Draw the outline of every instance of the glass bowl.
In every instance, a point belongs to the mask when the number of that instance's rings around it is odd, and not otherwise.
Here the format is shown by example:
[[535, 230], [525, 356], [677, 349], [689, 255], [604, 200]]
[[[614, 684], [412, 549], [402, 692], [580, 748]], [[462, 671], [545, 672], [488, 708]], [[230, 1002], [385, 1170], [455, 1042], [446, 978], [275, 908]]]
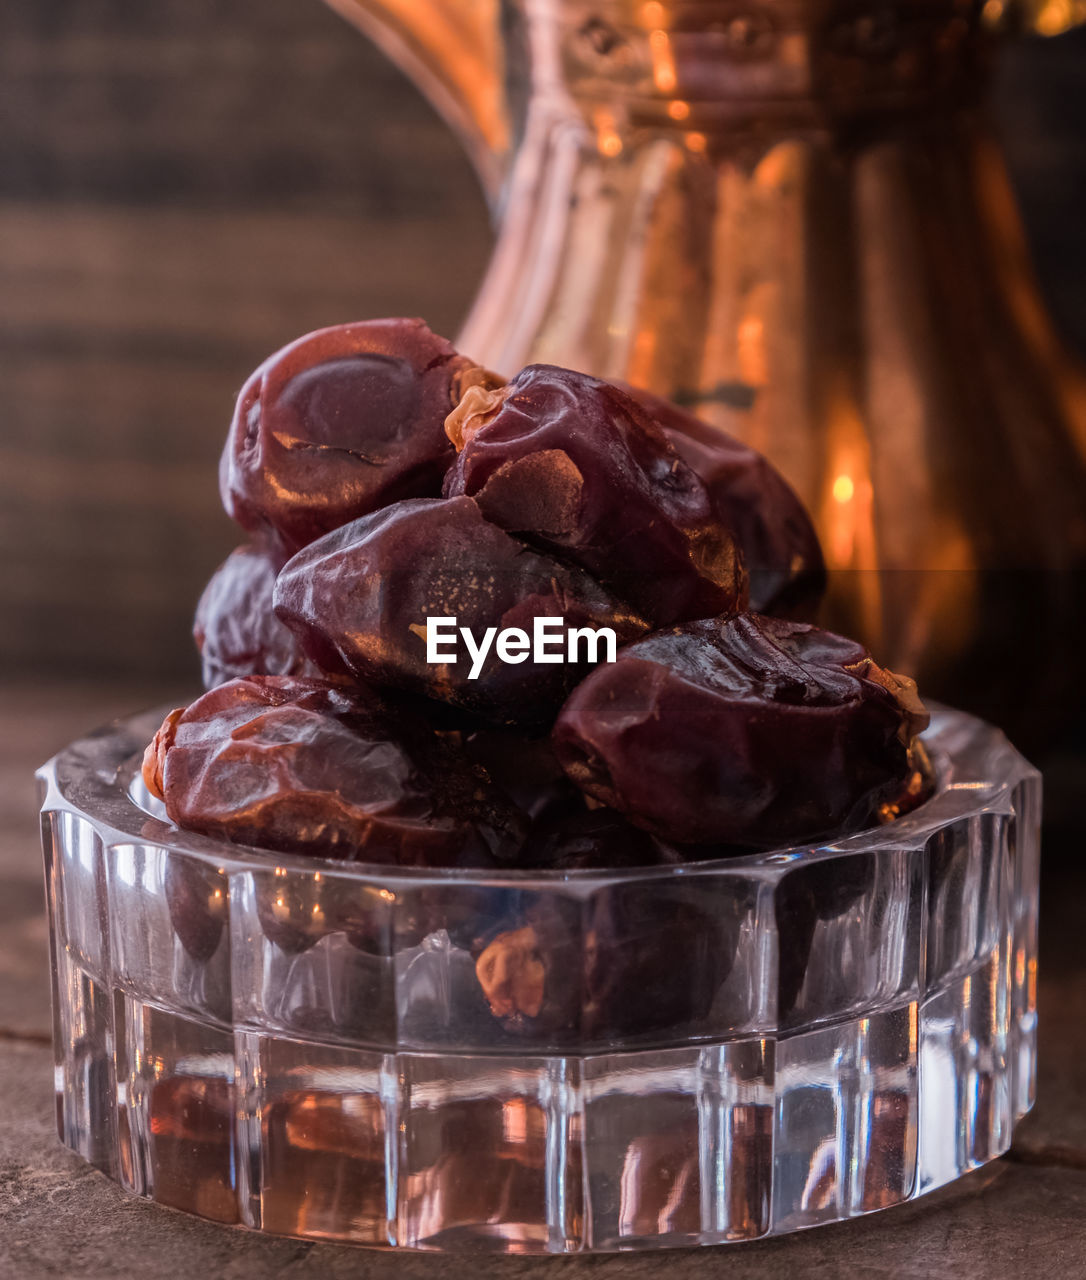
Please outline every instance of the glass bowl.
[[270, 854], [179, 832], [141, 786], [138, 762], [162, 712], [122, 721], [70, 746], [42, 769], [44, 850], [51, 927], [58, 1128], [63, 1142], [133, 1192], [204, 1217], [288, 1236], [417, 1249], [558, 1253], [728, 1243], [826, 1223], [908, 1201], [1003, 1153], [1033, 1099], [1040, 777], [998, 731], [957, 711], [937, 709], [925, 738], [937, 773], [934, 797], [895, 823], [819, 846], [643, 871], [485, 873], [401, 870]]

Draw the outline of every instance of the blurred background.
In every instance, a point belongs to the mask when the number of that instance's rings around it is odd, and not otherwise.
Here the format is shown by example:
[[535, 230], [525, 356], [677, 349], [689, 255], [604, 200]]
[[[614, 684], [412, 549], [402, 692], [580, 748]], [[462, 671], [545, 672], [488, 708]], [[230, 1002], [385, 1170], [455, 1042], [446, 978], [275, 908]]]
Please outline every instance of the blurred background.
[[216, 464], [237, 390], [254, 364], [286, 341], [314, 327], [382, 314], [424, 314], [439, 331], [454, 332], [485, 262], [491, 238], [483, 201], [461, 148], [411, 86], [368, 42], [317, 0], [36, 0], [5, 7], [0, 23], [0, 464], [0, 670], [17, 679], [121, 675], [139, 682], [199, 680], [190, 637], [191, 613], [203, 582], [239, 537], [217, 504]]
[[[0, 671], [17, 685], [70, 678], [195, 688], [198, 673], [188, 628], [203, 580], [239, 538], [217, 504], [216, 463], [236, 391], [253, 365], [282, 343], [316, 326], [382, 314], [421, 314], [440, 332], [455, 333], [486, 260], [491, 238], [483, 200], [461, 147], [415, 90], [374, 47], [317, 0], [38, 0], [5, 8], [0, 35]], [[1007, 45], [994, 87], [997, 112], [1041, 282], [1058, 326], [1074, 350], [1086, 350], [1086, 29]]]

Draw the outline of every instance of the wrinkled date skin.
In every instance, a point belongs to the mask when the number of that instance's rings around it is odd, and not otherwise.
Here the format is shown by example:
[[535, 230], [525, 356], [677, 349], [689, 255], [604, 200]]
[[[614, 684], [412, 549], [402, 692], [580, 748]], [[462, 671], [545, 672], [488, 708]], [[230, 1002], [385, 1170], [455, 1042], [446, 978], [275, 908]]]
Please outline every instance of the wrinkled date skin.
[[819, 539], [807, 511], [791, 487], [764, 456], [670, 402], [641, 389], [625, 388], [654, 418], [677, 453], [705, 484], [717, 518], [731, 529], [741, 550], [749, 581], [749, 605], [750, 611], [814, 622], [825, 589], [826, 575]]
[[651, 417], [620, 388], [583, 374], [542, 364], [525, 368], [504, 389], [471, 388], [445, 426], [460, 452], [445, 481], [444, 494], [473, 496], [487, 520], [583, 568], [617, 592], [656, 627], [738, 608], [745, 598], [745, 577], [732, 534], [716, 517], [704, 484], [673, 448]]
[[880, 802], [902, 786], [912, 770], [909, 746], [928, 719], [911, 681], [878, 668], [860, 644], [804, 624], [756, 615], [737, 615], [730, 618], [700, 621], [660, 632], [625, 647], [615, 664], [599, 667], [574, 691], [557, 718], [552, 737], [557, 756], [572, 779], [589, 794], [666, 840], [770, 848], [852, 830], [871, 820]]
[[457, 663], [427, 663], [427, 617], [455, 617], [479, 639], [487, 627], [518, 627], [531, 635], [535, 617], [563, 617], [569, 626], [614, 629], [620, 643], [646, 630], [645, 623], [584, 572], [537, 553], [485, 520], [472, 498], [404, 501], [335, 531], [293, 557], [278, 576], [274, 609], [323, 668], [338, 661], [358, 678], [448, 702], [499, 723], [548, 724], [571, 687], [587, 667], [570, 663], [503, 662], [494, 644], [477, 679], [469, 679], [471, 663], [462, 643]]
[[[148, 752], [145, 776], [179, 826], [251, 845], [387, 864], [581, 870], [669, 865], [819, 839], [904, 812], [927, 795], [915, 737], [927, 720], [911, 683], [879, 668], [860, 645], [811, 627], [826, 577], [813, 524], [789, 486], [762, 456], [653, 394], [546, 365], [529, 366], [504, 385], [415, 319], [348, 324], [307, 335], [268, 358], [242, 389], [219, 472], [226, 510], [255, 536], [222, 564], [203, 593], [194, 628], [210, 693], [168, 717]], [[285, 951], [301, 951], [332, 930], [377, 956], [443, 929], [478, 960], [480, 987], [493, 1016], [508, 1027], [556, 1034], [577, 1018], [594, 1035], [700, 1019], [721, 979], [716, 957], [731, 950], [695, 902], [601, 896], [587, 915], [575, 895], [418, 888], [385, 914], [315, 879], [311, 889], [262, 883], [257, 906], [268, 937]], [[178, 868], [168, 886], [177, 931], [194, 958], [213, 954], [223, 924], [214, 888]], [[620, 660], [593, 668], [583, 638], [579, 660], [534, 661], [529, 647], [537, 617], [616, 634]], [[781, 901], [798, 945], [840, 900], [815, 878], [797, 878]], [[478, 642], [488, 630], [526, 633], [515, 657], [493, 640], [479, 663], [459, 629], [441, 637], [457, 656], [428, 661], [429, 618], [453, 619]], [[668, 950], [707, 976], [688, 993], [665, 976]], [[623, 1009], [633, 988], [646, 994], [636, 1010]]]
[[357, 517], [408, 496], [439, 496], [444, 473], [455, 455], [443, 429], [444, 420], [472, 380], [486, 375], [419, 320], [389, 319], [343, 325], [314, 332], [284, 347], [256, 370], [240, 393], [220, 467], [220, 487], [226, 512], [251, 532], [271, 530], [290, 552]]
[[275, 579], [286, 558], [277, 549], [256, 544], [239, 547], [219, 567], [208, 582], [197, 607], [193, 633], [201, 658], [204, 687], [208, 690], [241, 675], [306, 675], [318, 677], [323, 674], [306, 656], [296, 636], [275, 616], [272, 605]]
[[524, 839], [524, 823], [491, 787], [423, 724], [378, 702], [373, 694], [307, 678], [255, 676], [222, 684], [180, 712], [172, 712], [148, 749], [143, 772], [149, 788], [164, 799], [169, 819], [188, 830], [273, 850], [402, 865], [493, 865], [492, 849], [515, 851]]

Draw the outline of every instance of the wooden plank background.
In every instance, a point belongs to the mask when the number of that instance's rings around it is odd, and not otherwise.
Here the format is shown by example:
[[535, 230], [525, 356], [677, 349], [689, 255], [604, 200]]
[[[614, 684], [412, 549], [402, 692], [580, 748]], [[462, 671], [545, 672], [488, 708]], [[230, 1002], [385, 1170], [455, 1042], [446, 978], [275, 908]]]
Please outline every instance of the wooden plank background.
[[[424, 314], [439, 331], [454, 332], [484, 264], [490, 241], [483, 201], [455, 141], [399, 73], [317, 0], [9, 0], [0, 19], [0, 670], [14, 677], [126, 675], [144, 680], [196, 677], [188, 626], [203, 579], [238, 538], [217, 504], [216, 461], [236, 390], [251, 367], [276, 346], [311, 327], [375, 314]], [[1054, 308], [1066, 331], [1086, 349], [1086, 92], [1086, 39], [1074, 37], [1017, 47], [1004, 62], [997, 96], [1034, 244]]]

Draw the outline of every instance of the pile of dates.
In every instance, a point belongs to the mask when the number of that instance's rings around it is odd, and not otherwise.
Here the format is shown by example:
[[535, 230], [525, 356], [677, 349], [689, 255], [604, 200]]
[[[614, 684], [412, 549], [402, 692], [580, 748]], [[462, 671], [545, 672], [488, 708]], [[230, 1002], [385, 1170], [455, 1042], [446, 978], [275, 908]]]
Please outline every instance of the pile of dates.
[[[901, 799], [917, 771], [914, 741], [927, 719], [912, 682], [879, 668], [862, 646], [812, 625], [825, 579], [817, 537], [798, 499], [764, 458], [666, 402], [571, 370], [535, 364], [504, 384], [414, 319], [342, 325], [300, 338], [256, 369], [239, 396], [221, 466], [222, 501], [250, 537], [214, 574], [199, 603], [195, 628], [208, 694], [168, 717], [148, 753], [145, 777], [179, 827], [265, 848], [382, 863], [434, 866], [638, 866], [813, 840], [858, 829]], [[491, 647], [483, 660], [428, 661], [427, 624], [451, 617], [476, 636], [515, 627], [531, 638], [536, 618], [561, 619], [565, 628], [611, 628], [619, 646], [613, 662], [585, 643], [568, 659]]]
[[[223, 505], [249, 536], [208, 582], [194, 624], [208, 693], [169, 715], [147, 751], [143, 775], [178, 827], [265, 849], [398, 866], [580, 869], [668, 864], [819, 840], [888, 818], [919, 799], [924, 711], [912, 682], [879, 667], [861, 645], [813, 625], [825, 581], [818, 539], [796, 495], [762, 456], [663, 400], [566, 369], [534, 364], [504, 383], [414, 319], [350, 324], [309, 334], [267, 359], [241, 390], [220, 467]], [[543, 661], [526, 645], [493, 644], [477, 661], [461, 644], [455, 660], [431, 661], [428, 628], [436, 617], [481, 638], [488, 630], [531, 639], [538, 618], [615, 635], [614, 660], [586, 643]], [[545, 1005], [514, 942], [485, 962], [493, 1012]]]

